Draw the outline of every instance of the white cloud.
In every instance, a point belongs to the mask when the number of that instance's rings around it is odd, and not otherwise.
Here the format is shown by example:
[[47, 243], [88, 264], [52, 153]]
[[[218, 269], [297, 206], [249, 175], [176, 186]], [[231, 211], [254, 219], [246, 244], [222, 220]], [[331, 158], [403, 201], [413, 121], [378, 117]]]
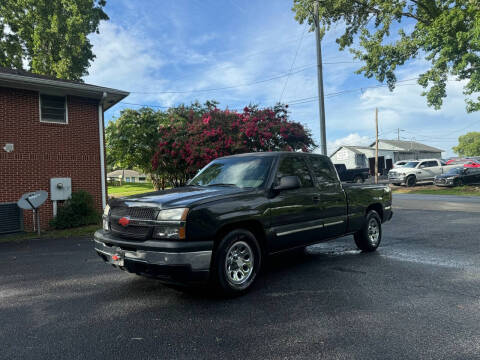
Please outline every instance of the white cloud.
[[[344, 137], [340, 138], [333, 141], [327, 141], [327, 146], [328, 154], [332, 153], [341, 146], [369, 146], [373, 139], [367, 136], [363, 136], [357, 133], [352, 133]], [[314, 151], [319, 154], [320, 150], [319, 148]]]

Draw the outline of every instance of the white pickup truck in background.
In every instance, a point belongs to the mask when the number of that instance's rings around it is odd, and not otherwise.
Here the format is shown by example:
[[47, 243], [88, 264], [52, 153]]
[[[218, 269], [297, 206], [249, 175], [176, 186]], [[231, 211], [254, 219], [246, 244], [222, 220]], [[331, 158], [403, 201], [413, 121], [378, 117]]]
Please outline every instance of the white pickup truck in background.
[[395, 168], [389, 171], [388, 176], [389, 181], [395, 185], [399, 185], [404, 184], [408, 187], [414, 186], [417, 182], [434, 181], [435, 176], [443, 174], [453, 167], [458, 167], [458, 165], [445, 165], [440, 159], [424, 159], [420, 160], [411, 161], [399, 168]]

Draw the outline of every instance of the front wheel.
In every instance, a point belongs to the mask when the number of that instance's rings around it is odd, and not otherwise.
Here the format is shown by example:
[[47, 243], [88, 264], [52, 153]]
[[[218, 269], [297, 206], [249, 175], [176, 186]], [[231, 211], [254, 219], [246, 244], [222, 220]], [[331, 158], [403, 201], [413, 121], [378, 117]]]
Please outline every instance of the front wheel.
[[215, 255], [213, 266], [213, 279], [218, 289], [225, 294], [230, 295], [239, 295], [247, 291], [254, 282], [261, 268], [261, 249], [254, 235], [249, 231], [245, 229], [237, 229], [228, 233], [223, 237], [218, 246]]
[[381, 221], [380, 217], [376, 211], [370, 210], [367, 214], [365, 219], [365, 223], [363, 227], [358, 232], [354, 234], [354, 239], [357, 246], [360, 250], [368, 252], [372, 252], [376, 250], [381, 242], [382, 234]]
[[412, 187], [416, 185], [416, 177], [414, 175], [407, 177], [407, 178], [405, 182], [406, 186], [408, 187]]
[[457, 187], [463, 186], [463, 181], [460, 179], [456, 179], [454, 182], [454, 186]]

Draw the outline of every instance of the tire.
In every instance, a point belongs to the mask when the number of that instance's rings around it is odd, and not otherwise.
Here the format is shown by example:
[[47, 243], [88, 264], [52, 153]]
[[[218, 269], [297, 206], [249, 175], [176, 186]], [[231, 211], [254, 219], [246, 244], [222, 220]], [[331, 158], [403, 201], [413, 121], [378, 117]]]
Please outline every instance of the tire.
[[249, 231], [245, 229], [236, 229], [226, 234], [221, 240], [215, 252], [212, 268], [213, 277], [212, 278], [214, 285], [222, 294], [232, 296], [240, 295], [248, 291], [254, 282], [261, 268], [262, 256], [261, 250], [258, 242], [253, 234]]
[[360, 176], [356, 176], [353, 181], [355, 183], [363, 183], [364, 181], [364, 179]]
[[357, 248], [365, 252], [372, 252], [376, 250], [380, 244], [382, 236], [382, 232], [381, 221], [380, 217], [376, 211], [370, 210], [367, 214], [365, 218], [365, 223], [362, 228], [358, 232], [354, 234], [354, 238]]
[[410, 175], [405, 181], [405, 183], [407, 187], [411, 187], [415, 186], [416, 182], [416, 177], [414, 175]]
[[463, 181], [460, 179], [456, 179], [454, 182], [454, 186], [457, 187], [463, 186]]

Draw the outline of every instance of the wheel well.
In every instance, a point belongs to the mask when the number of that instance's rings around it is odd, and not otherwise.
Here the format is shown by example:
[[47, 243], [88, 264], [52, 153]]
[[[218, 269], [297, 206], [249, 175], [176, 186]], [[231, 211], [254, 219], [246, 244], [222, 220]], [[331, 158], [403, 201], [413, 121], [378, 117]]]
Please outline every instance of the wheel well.
[[371, 210], [375, 210], [379, 215], [381, 220], [383, 221], [383, 208], [381, 204], [378, 203], [372, 204], [366, 208], [365, 216]]
[[236, 229], [245, 229], [251, 231], [255, 236], [260, 246], [262, 253], [265, 253], [267, 249], [266, 244], [266, 236], [262, 224], [258, 221], [252, 220], [244, 221], [232, 223], [226, 225], [220, 228], [215, 237], [215, 242], [214, 247], [217, 247], [221, 239], [229, 232]]

